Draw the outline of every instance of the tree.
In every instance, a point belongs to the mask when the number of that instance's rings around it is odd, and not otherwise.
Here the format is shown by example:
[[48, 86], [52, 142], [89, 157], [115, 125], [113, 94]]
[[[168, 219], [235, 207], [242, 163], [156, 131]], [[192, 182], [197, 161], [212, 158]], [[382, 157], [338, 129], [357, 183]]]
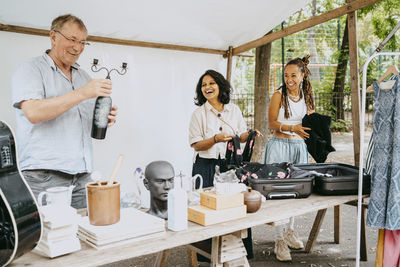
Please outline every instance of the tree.
[[252, 161], [261, 162], [262, 160], [268, 138], [268, 117], [269, 95], [269, 80], [270, 72], [271, 50], [271, 43], [256, 48], [255, 72], [254, 99], [255, 110], [254, 113], [254, 127], [264, 133], [262, 137], [258, 137], [255, 145], [253, 157]]
[[344, 97], [345, 79], [346, 79], [347, 66], [349, 58], [349, 53], [348, 30], [348, 23], [346, 19], [345, 29], [343, 35], [342, 41], [341, 48], [339, 52], [338, 65], [336, 71], [335, 80], [333, 89], [332, 108], [332, 114], [336, 121], [340, 119], [344, 121], [344, 107], [343, 103]]

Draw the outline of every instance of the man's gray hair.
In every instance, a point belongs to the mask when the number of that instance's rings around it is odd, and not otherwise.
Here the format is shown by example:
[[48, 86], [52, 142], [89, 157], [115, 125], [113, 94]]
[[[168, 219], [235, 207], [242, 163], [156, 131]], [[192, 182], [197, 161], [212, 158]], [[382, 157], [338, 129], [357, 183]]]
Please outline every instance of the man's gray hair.
[[79, 27], [81, 29], [86, 31], [87, 33], [87, 29], [85, 25], [81, 19], [73, 15], [69, 14], [67, 14], [59, 16], [52, 21], [51, 29], [50, 30], [56, 31], [60, 31], [64, 25], [65, 23], [69, 22], [76, 23]]

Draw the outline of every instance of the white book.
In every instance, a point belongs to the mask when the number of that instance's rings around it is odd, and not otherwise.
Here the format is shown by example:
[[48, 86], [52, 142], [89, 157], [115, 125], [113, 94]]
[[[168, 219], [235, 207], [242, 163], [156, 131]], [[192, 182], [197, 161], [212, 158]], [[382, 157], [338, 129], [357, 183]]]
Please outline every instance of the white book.
[[75, 237], [76, 238], [71, 238], [57, 242], [46, 243], [41, 241], [35, 248], [33, 251], [34, 252], [38, 254], [46, 256], [52, 258], [62, 255], [77, 251], [81, 249], [81, 245], [79, 239]]
[[80, 221], [78, 231], [83, 232], [88, 236], [90, 236], [95, 240], [119, 239], [120, 240], [142, 235], [143, 235], [143, 231], [148, 234], [163, 231], [165, 231], [165, 220], [138, 210], [134, 208], [127, 208], [121, 210], [120, 221], [116, 223], [111, 225], [101, 226], [95, 226], [90, 224], [88, 217], [85, 217]]
[[85, 239], [89, 240], [96, 245], [104, 245], [109, 243], [121, 241], [123, 240], [145, 236], [157, 233], [165, 234], [165, 229], [157, 229], [153, 228], [143, 229], [143, 231], [139, 232], [126, 234], [122, 236], [120, 235], [114, 237], [104, 238], [99, 238], [90, 234], [90, 233], [85, 232], [83, 229], [79, 228], [78, 232], [78, 236], [81, 235], [79, 236], [85, 237]]
[[50, 229], [55, 229], [59, 228], [73, 225], [77, 225], [81, 220], [82, 216], [78, 214], [74, 214], [67, 217], [51, 218], [53, 219], [44, 222], [44, 226]]
[[47, 228], [48, 227], [43, 227], [43, 231], [42, 238], [44, 241], [52, 240], [61, 239], [68, 237], [76, 237], [76, 235], [78, 230], [78, 226], [79, 225], [75, 224], [74, 225], [70, 225], [53, 229]]
[[108, 248], [129, 244], [149, 239], [163, 236], [166, 232], [162, 232], [150, 234], [138, 237], [126, 239], [121, 241], [118, 241], [100, 245], [95, 244], [97, 243], [92, 242], [92, 240], [87, 238], [79, 232], [78, 233], [78, 238], [85, 242], [89, 245], [98, 250], [102, 250]]

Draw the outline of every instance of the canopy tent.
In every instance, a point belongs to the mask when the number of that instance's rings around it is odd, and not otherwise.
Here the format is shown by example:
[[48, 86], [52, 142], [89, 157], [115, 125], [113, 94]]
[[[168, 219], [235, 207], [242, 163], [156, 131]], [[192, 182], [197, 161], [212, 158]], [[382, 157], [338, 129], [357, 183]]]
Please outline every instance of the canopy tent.
[[[62, 14], [71, 13], [81, 18], [87, 26], [89, 35], [105, 38], [111, 38], [200, 48], [192, 51], [212, 53], [200, 53], [186, 52], [107, 44], [95, 42], [84, 51], [78, 62], [92, 77], [105, 77], [105, 72], [94, 73], [89, 70], [93, 59], [98, 57], [100, 65], [108, 67], [120, 67], [122, 62], [128, 62], [128, 70], [125, 76], [112, 75], [113, 87], [112, 101], [119, 107], [118, 123], [108, 131], [106, 139], [102, 141], [94, 141], [95, 161], [95, 170], [101, 171], [106, 179], [110, 174], [112, 166], [119, 153], [125, 154], [126, 158], [118, 176], [120, 180], [131, 178], [136, 167], [144, 167], [151, 161], [160, 159], [170, 161], [178, 171], [190, 176], [193, 152], [188, 143], [188, 127], [191, 114], [195, 107], [193, 101], [195, 86], [200, 75], [207, 69], [215, 69], [225, 74], [227, 61], [221, 56], [231, 46], [237, 46], [262, 36], [306, 4], [308, 0], [268, 1], [258, 0], [245, 5], [240, 1], [188, 1], [182, 0], [160, 1], [84, 1], [72, 0], [67, 2], [48, 0], [33, 1], [25, 0], [4, 0], [0, 12], [0, 23], [5, 30], [10, 25], [33, 28], [36, 34], [46, 35], [53, 18]], [[0, 31], [0, 44], [2, 53], [1, 76], [0, 80], [2, 93], [0, 100], [1, 118], [15, 127], [15, 114], [12, 107], [10, 81], [15, 68], [24, 60], [41, 54], [50, 47], [49, 37], [13, 33]]]
[[[227, 50], [229, 46], [238, 46], [260, 37], [305, 5], [309, 0], [287, 0], [282, 2], [257, 0], [244, 5], [243, 1], [236, 0], [230, 1], [214, 1], [210, 0], [198, 1], [173, 0], [169, 1], [127, 1], [121, 0], [111, 1], [86, 1], [72, 0], [67, 2], [61, 1], [42, 0], [38, 1], [20, 0], [15, 1], [6, 0], [2, 2], [4, 8], [0, 12], [0, 23], [14, 25], [23, 26], [47, 30], [53, 18], [60, 14], [71, 13], [83, 19], [88, 29], [90, 35], [164, 44], [171, 44], [221, 50]], [[32, 10], [41, 10], [33, 14]]]

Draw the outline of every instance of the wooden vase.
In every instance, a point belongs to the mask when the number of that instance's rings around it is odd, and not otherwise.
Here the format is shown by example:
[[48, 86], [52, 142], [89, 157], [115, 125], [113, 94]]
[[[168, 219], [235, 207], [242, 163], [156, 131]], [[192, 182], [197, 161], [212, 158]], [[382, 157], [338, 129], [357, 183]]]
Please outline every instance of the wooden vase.
[[86, 184], [87, 194], [88, 210], [89, 216], [89, 220], [92, 225], [100, 226], [109, 225], [116, 223], [120, 220], [120, 185], [117, 181], [110, 185], [107, 185], [107, 182], [101, 182], [101, 185], [95, 182]]

